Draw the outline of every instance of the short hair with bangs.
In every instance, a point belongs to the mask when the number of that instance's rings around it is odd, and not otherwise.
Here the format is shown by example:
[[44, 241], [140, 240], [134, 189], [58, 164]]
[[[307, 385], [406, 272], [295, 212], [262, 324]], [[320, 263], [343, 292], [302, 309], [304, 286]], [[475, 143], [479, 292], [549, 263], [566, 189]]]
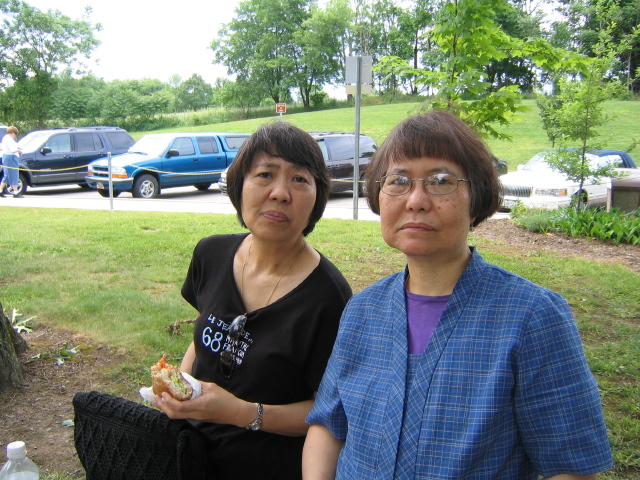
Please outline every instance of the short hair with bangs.
[[471, 226], [476, 226], [496, 212], [500, 205], [501, 186], [496, 169], [493, 165], [491, 153], [475, 131], [454, 115], [440, 110], [434, 110], [427, 113], [409, 117], [394, 128], [376, 152], [367, 167], [365, 178], [368, 203], [373, 212], [380, 215], [379, 202], [380, 186], [378, 182], [388, 171], [390, 165], [408, 159], [433, 158], [448, 160], [456, 164], [463, 169], [470, 180], [470, 190], [471, 194], [470, 209], [471, 216], [476, 218]]
[[322, 218], [330, 193], [331, 180], [329, 171], [318, 143], [310, 134], [286, 122], [276, 121], [272, 123], [261, 125], [242, 145], [227, 172], [227, 191], [231, 201], [236, 210], [238, 219], [243, 227], [247, 227], [242, 216], [242, 190], [245, 177], [250, 170], [256, 154], [262, 152], [274, 157], [279, 157], [290, 163], [308, 170], [314, 178], [316, 186], [316, 200], [307, 226], [303, 231], [304, 237], [312, 232], [317, 222]]

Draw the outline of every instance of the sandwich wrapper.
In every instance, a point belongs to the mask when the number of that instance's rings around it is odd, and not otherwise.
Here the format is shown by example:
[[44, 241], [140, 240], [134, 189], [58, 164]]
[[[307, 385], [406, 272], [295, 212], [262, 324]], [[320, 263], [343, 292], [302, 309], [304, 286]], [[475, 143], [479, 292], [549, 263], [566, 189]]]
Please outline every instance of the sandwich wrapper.
[[[201, 393], [201, 383], [197, 380], [187, 373], [181, 371], [181, 374], [186, 381], [190, 384], [193, 390], [192, 394], [191, 399], [198, 397]], [[142, 387], [139, 391], [142, 398], [152, 403], [155, 399], [155, 395], [153, 392], [152, 387]]]

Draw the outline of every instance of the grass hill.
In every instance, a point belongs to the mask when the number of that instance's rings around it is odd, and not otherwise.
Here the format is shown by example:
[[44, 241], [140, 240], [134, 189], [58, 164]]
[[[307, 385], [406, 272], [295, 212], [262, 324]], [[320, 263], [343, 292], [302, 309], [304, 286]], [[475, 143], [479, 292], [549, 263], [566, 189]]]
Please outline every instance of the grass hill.
[[[522, 114], [508, 126], [498, 129], [511, 137], [511, 141], [487, 139], [487, 143], [496, 156], [508, 162], [510, 170], [515, 170], [518, 165], [526, 162], [535, 154], [552, 146], [543, 128], [538, 109], [534, 100], [524, 100], [522, 104], [528, 107], [528, 111]], [[638, 138], [638, 125], [640, 125], [640, 101], [607, 101], [603, 106], [609, 120], [601, 127], [596, 129], [599, 135], [594, 141], [604, 148], [628, 150], [634, 138]], [[415, 113], [419, 103], [398, 103], [392, 104], [360, 107], [360, 132], [370, 136], [379, 143], [384, 140], [392, 128], [405, 118]], [[308, 131], [355, 131], [355, 108], [341, 108], [337, 109], [283, 115], [282, 119]], [[171, 129], [166, 131], [222, 131], [253, 132], [259, 124], [279, 119], [275, 112], [272, 119], [259, 118], [241, 121]], [[631, 152], [636, 162], [640, 165], [640, 152]], [[138, 132], [133, 134], [134, 138], [140, 138], [144, 133]]]

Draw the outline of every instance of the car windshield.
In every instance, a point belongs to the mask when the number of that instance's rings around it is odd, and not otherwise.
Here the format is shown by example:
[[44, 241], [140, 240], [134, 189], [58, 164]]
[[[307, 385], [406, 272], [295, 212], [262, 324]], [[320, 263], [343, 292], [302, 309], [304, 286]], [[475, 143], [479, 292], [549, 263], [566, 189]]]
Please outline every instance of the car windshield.
[[[548, 159], [549, 153], [544, 152], [536, 155], [528, 162], [522, 168], [523, 171], [532, 171], [541, 172], [554, 170], [548, 162], [547, 157]], [[612, 161], [607, 157], [600, 157], [594, 154], [586, 153], [586, 157], [590, 164], [590, 168], [595, 169]]]
[[18, 143], [20, 149], [25, 152], [32, 152], [36, 151], [39, 147], [45, 143], [47, 139], [51, 136], [51, 131], [34, 131], [24, 136]]
[[547, 160], [547, 156], [544, 154], [537, 154], [523, 166], [522, 170], [527, 171], [550, 171], [552, 170]]
[[155, 135], [146, 135], [141, 138], [129, 148], [128, 153], [136, 153], [145, 154], [153, 156], [159, 156], [163, 154], [167, 147], [174, 137], [173, 135], [166, 135], [159, 134]]

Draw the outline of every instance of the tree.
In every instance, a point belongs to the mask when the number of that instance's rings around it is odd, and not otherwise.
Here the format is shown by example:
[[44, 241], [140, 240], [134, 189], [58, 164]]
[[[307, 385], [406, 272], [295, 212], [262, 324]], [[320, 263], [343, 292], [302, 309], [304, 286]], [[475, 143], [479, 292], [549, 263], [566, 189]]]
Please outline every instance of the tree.
[[88, 57], [99, 44], [93, 33], [101, 29], [100, 24], [92, 24], [89, 19], [91, 9], [87, 6], [85, 18], [81, 20], [73, 20], [57, 11], [43, 12], [19, 0], [5, 0], [0, 3], [0, 10], [5, 18], [0, 37], [0, 78], [7, 84], [19, 84], [14, 93], [22, 97], [15, 102], [12, 118], [18, 118], [24, 121], [35, 121], [42, 128], [52, 105], [51, 96], [58, 83], [53, 78], [57, 70], [64, 66], [70, 68], [77, 64], [81, 64], [80, 57]]
[[539, 109], [543, 128], [546, 132], [549, 139], [554, 147], [556, 142], [561, 135], [557, 121], [557, 116], [553, 114], [558, 111], [562, 106], [562, 100], [558, 94], [550, 95], [538, 94], [536, 97], [536, 104]]
[[311, 7], [311, 16], [303, 22], [302, 28], [294, 32], [293, 39], [298, 51], [294, 61], [295, 71], [292, 75], [295, 85], [298, 89], [305, 108], [310, 108], [311, 102], [311, 94], [320, 91], [323, 85], [331, 83], [341, 77], [343, 72], [341, 59], [343, 46], [342, 39], [351, 21], [352, 13], [346, 0], [334, 0], [327, 5], [326, 10], [322, 10], [316, 7]]
[[203, 78], [197, 74], [193, 74], [190, 78], [181, 83], [176, 90], [176, 111], [193, 111], [207, 108], [212, 100], [213, 92], [212, 86], [205, 82]]
[[24, 374], [24, 370], [17, 356], [27, 350], [28, 346], [24, 339], [14, 330], [10, 321], [6, 316], [0, 302], [0, 392], [8, 388], [14, 388], [23, 384], [25, 379]]
[[[548, 115], [555, 133], [555, 137], [559, 139], [562, 149], [550, 156], [549, 161], [553, 168], [567, 176], [567, 178], [579, 184], [579, 192], [581, 192], [585, 179], [590, 178], [596, 181], [604, 177], [617, 177], [613, 165], [593, 165], [587, 157], [587, 151], [600, 147], [592, 140], [598, 136], [596, 128], [606, 122], [607, 118], [603, 111], [603, 102], [615, 96], [621, 90], [621, 84], [606, 78], [616, 60], [619, 47], [613, 34], [616, 24], [613, 18], [616, 10], [600, 1], [601, 18], [609, 20], [598, 33], [598, 41], [594, 48], [595, 58], [590, 59], [588, 68], [581, 79], [566, 77], [560, 78], [557, 99], [557, 108]], [[585, 200], [581, 194], [577, 198], [576, 207], [580, 208]], [[579, 148], [574, 150], [565, 148], [574, 146], [574, 142], [579, 142]]]
[[238, 108], [243, 111], [245, 117], [248, 118], [252, 107], [259, 105], [264, 97], [264, 93], [257, 89], [251, 84], [239, 77], [235, 82], [224, 79], [218, 79], [216, 83], [217, 87], [215, 97], [219, 103], [227, 107], [233, 107]]
[[297, 61], [301, 50], [295, 47], [294, 36], [310, 16], [308, 5], [305, 1], [295, 0], [243, 0], [236, 10], [236, 17], [219, 31], [219, 38], [211, 43], [211, 47], [215, 53], [215, 61], [226, 66], [229, 74], [235, 74], [238, 80], [252, 84], [253, 88], [261, 90], [277, 104], [287, 96], [291, 87]]
[[62, 120], [66, 124], [70, 124], [80, 119], [85, 119], [92, 118], [91, 106], [94, 98], [104, 88], [106, 84], [103, 80], [90, 75], [78, 79], [73, 77], [70, 70], [67, 70], [57, 77], [58, 84], [57, 88], [52, 95], [52, 107], [51, 111], [52, 117]]
[[[517, 85], [521, 93], [533, 93], [537, 78], [537, 68], [526, 58], [509, 55], [504, 59], [491, 61], [487, 67], [487, 76], [492, 85], [494, 90], [499, 90], [502, 86]], [[500, 10], [496, 12], [495, 21], [506, 34], [515, 39], [523, 40], [529, 38], [542, 38], [543, 34], [541, 29], [542, 13], [535, 10], [533, 6], [525, 2], [512, 2], [514, 7]]]
[[[398, 17], [398, 26], [389, 32], [389, 50], [388, 55], [394, 55], [409, 61], [413, 68], [418, 69], [421, 61], [422, 52], [429, 52], [433, 46], [430, 31], [433, 26], [436, 11], [433, 3], [429, 2], [423, 3], [418, 1], [415, 6], [410, 10], [402, 12]], [[418, 86], [412, 77], [408, 77], [400, 80], [407, 82], [409, 94], [418, 94], [419, 90]], [[390, 87], [395, 90], [396, 78], [393, 77]]]
[[565, 16], [567, 25], [566, 30], [571, 33], [570, 39], [572, 47], [581, 52], [592, 57], [597, 56], [595, 49], [600, 41], [600, 33], [608, 24], [615, 23], [615, 29], [610, 32], [612, 39], [617, 45], [616, 61], [611, 65], [611, 70], [606, 73], [606, 77], [615, 78], [626, 87], [629, 93], [640, 91], [640, 81], [636, 72], [640, 66], [640, 0], [611, 0], [606, 2], [606, 10], [601, 0], [560, 0], [560, 6], [559, 11]]
[[493, 124], [508, 125], [512, 117], [524, 108], [518, 102], [521, 96], [517, 85], [505, 85], [495, 90], [486, 73], [486, 65], [510, 58], [523, 58], [542, 69], [554, 69], [562, 65], [567, 69], [581, 66], [581, 57], [553, 47], [541, 38], [517, 39], [506, 34], [494, 20], [496, 12], [512, 8], [500, 0], [454, 0], [444, 4], [438, 14], [432, 37], [438, 48], [425, 54], [427, 68], [417, 68], [410, 66], [403, 60], [397, 57], [384, 57], [376, 68], [388, 75], [414, 76], [416, 83], [430, 87], [439, 93], [437, 97], [425, 103], [424, 108], [442, 108], [450, 111], [481, 133], [497, 138], [509, 139], [507, 135], [496, 130]]
[[44, 124], [46, 119], [50, 118], [52, 102], [52, 94], [57, 87], [57, 80], [41, 72], [31, 76], [23, 76], [14, 81], [14, 83], [3, 92], [0, 101], [6, 117], [9, 123], [20, 123], [24, 124], [27, 130], [44, 128]]

